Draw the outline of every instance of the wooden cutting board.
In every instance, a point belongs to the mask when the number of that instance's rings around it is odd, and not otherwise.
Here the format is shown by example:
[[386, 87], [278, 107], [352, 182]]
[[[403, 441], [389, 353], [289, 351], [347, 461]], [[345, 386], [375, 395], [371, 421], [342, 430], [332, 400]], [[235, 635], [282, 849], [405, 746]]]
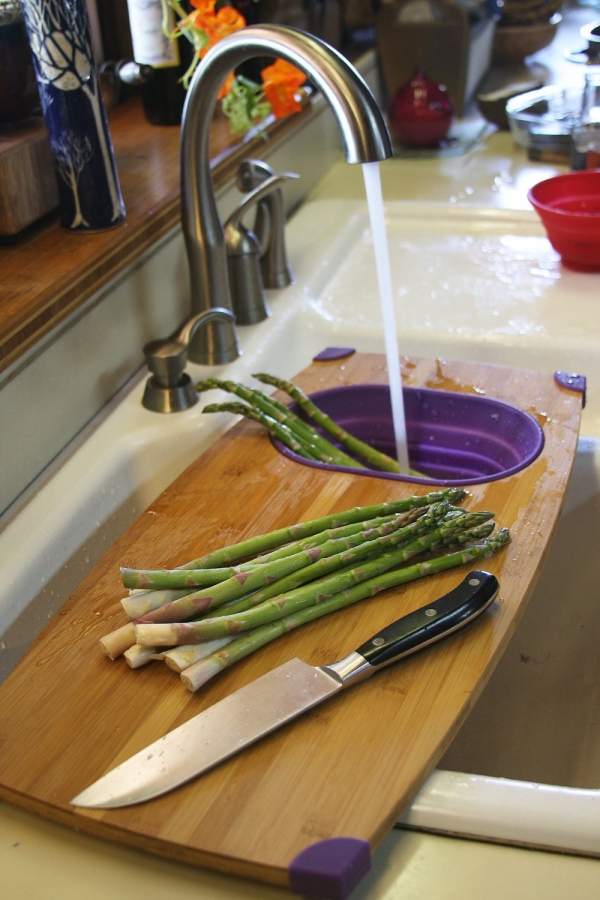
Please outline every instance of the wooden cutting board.
[[[386, 624], [453, 588], [469, 570], [464, 567], [392, 590], [298, 629], [214, 679], [197, 694], [188, 693], [176, 674], [158, 662], [132, 672], [122, 660], [111, 662], [99, 649], [98, 638], [123, 623], [119, 566], [176, 566], [207, 551], [251, 535], [346, 508], [427, 491], [424, 486], [306, 467], [280, 455], [260, 427], [246, 421], [236, 425], [174, 482], [126, 532], [60, 610], [0, 690], [0, 797], [70, 826], [167, 857], [276, 884], [289, 885], [288, 867], [301, 851], [329, 838], [352, 837], [371, 850], [383, 839], [435, 765], [472, 706], [516, 626], [533, 587], [559, 515], [576, 448], [583, 395], [559, 385], [551, 375], [494, 366], [413, 358], [403, 360], [404, 383], [493, 396], [531, 412], [545, 431], [542, 455], [520, 473], [472, 488], [464, 508], [494, 510], [499, 527], [511, 528], [513, 543], [482, 566], [498, 575], [501, 595], [487, 613], [466, 628], [342, 694], [197, 780], [159, 799], [134, 807], [110, 811], [72, 809], [68, 800], [118, 763], [255, 677], [294, 656], [316, 665], [340, 658]], [[387, 382], [386, 364], [381, 356], [357, 354], [341, 361], [314, 363], [295, 380], [308, 392], [342, 384]]]

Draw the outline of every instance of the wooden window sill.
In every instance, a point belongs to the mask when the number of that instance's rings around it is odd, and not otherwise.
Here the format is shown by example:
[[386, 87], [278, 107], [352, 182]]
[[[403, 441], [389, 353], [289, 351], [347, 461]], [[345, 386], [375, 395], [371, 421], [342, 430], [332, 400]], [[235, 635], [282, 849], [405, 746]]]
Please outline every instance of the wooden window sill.
[[[0, 242], [0, 372], [7, 369], [88, 299], [128, 266], [159, 238], [177, 225], [180, 215], [179, 127], [155, 127], [146, 122], [139, 100], [134, 99], [115, 109], [109, 119], [120, 182], [127, 213], [125, 222], [115, 229], [93, 234], [72, 233], [60, 227], [57, 214], [51, 214], [16, 238]], [[227, 121], [216, 114], [211, 132], [211, 154], [216, 189], [233, 177], [241, 158], [264, 146], [261, 136], [241, 146], [231, 135]], [[276, 122], [268, 129], [271, 140], [281, 137], [310, 111], [307, 107], [300, 115]]]

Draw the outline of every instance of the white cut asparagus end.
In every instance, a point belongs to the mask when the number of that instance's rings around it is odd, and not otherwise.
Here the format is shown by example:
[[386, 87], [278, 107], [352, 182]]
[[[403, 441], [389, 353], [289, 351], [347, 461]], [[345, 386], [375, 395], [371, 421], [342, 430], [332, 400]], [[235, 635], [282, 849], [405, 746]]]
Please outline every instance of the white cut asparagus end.
[[114, 660], [120, 656], [136, 642], [135, 633], [135, 627], [133, 623], [128, 623], [108, 634], [100, 639], [100, 644], [103, 650], [110, 659]]
[[172, 646], [178, 643], [177, 636], [177, 630], [173, 627], [173, 623], [156, 623], [154, 624], [137, 624], [135, 627], [135, 642], [143, 646], [154, 648], [164, 646]]
[[125, 651], [124, 656], [130, 668], [135, 669], [140, 667], [148, 663], [155, 658], [155, 654], [156, 648], [152, 647], [143, 647], [136, 643], [129, 647], [129, 649]]
[[219, 663], [210, 657], [209, 658], [200, 661], [182, 672], [180, 677], [183, 683], [188, 690], [192, 692], [196, 691], [213, 677], [223, 670]]
[[228, 644], [235, 638], [233, 637], [225, 637], [196, 644], [183, 645], [168, 650], [161, 655], [168, 667], [179, 673], [180, 673], [197, 662], [204, 659]]

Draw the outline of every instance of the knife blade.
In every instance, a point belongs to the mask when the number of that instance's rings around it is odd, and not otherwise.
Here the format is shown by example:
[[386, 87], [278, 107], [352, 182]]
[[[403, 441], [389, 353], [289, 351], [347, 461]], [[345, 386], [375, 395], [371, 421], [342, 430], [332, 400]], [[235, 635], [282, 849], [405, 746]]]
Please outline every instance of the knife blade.
[[106, 774], [70, 801], [73, 806], [91, 808], [115, 808], [137, 804], [158, 797], [198, 776], [351, 685], [363, 680], [384, 667], [440, 639], [462, 627], [481, 614], [495, 599], [500, 586], [494, 575], [475, 569], [457, 587], [434, 602], [402, 617], [379, 632], [341, 660], [322, 666], [311, 666], [295, 658], [261, 676], [168, 733]]

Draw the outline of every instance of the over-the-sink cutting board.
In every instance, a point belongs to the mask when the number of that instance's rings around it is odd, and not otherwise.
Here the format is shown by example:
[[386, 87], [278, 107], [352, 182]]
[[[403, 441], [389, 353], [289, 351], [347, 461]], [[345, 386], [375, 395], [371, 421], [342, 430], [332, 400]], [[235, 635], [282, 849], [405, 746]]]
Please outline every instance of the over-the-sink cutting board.
[[[502, 592], [492, 608], [468, 627], [345, 692], [216, 769], [162, 798], [134, 807], [104, 812], [72, 809], [69, 800], [112, 767], [217, 700], [294, 655], [314, 665], [339, 659], [389, 622], [452, 588], [469, 571], [464, 567], [392, 590], [298, 629], [217, 677], [196, 695], [187, 692], [176, 674], [158, 662], [133, 672], [122, 660], [111, 662], [101, 651], [97, 639], [123, 622], [119, 566], [177, 566], [209, 550], [273, 528], [355, 506], [427, 491], [425, 486], [315, 469], [281, 456], [260, 427], [246, 421], [235, 426], [173, 483], [117, 542], [50, 623], [0, 691], [0, 797], [73, 827], [177, 859], [282, 885], [288, 884], [288, 866], [303, 848], [330, 837], [347, 836], [378, 845], [429, 774], [473, 704], [516, 625], [533, 586], [559, 514], [576, 449], [582, 394], [558, 385], [552, 375], [493, 366], [435, 360], [404, 359], [404, 383], [477, 393], [511, 402], [531, 413], [543, 427], [546, 445], [532, 465], [510, 477], [472, 487], [465, 508], [494, 510], [498, 525], [511, 528], [513, 543], [483, 565], [499, 577]], [[381, 356], [357, 354], [341, 361], [314, 363], [295, 380], [308, 391], [350, 383], [387, 382], [385, 363]]]

